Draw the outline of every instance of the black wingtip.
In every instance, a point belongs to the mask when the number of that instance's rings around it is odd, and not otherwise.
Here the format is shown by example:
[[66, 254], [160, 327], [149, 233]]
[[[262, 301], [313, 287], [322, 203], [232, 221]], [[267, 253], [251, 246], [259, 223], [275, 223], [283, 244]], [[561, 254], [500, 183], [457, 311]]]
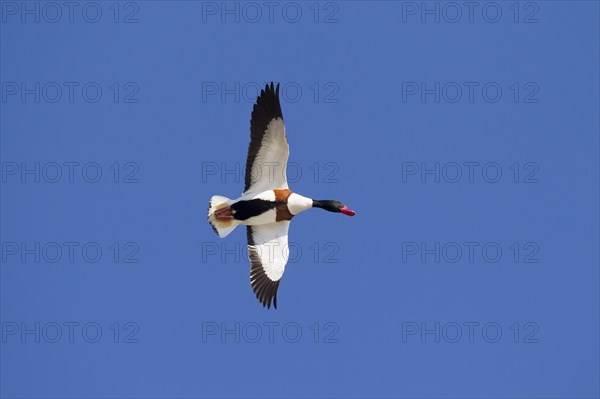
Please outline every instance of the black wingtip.
[[274, 82], [272, 80], [270, 83], [266, 83], [265, 88], [261, 90], [261, 95], [264, 93], [269, 92], [273, 93], [276, 97], [279, 97], [279, 91], [280, 83], [274, 84]]

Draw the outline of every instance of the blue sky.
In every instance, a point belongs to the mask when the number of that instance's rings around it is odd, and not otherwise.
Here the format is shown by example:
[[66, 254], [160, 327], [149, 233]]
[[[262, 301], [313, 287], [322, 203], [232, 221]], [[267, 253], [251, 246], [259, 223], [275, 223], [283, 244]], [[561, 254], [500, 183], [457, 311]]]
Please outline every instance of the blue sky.
[[[599, 6], [593, 1], [478, 2], [470, 8], [462, 3], [426, 2], [197, 2], [85, 2], [74, 4], [1, 1], [1, 83], [1, 313], [0, 394], [4, 397], [430, 397], [599, 397], [599, 214]], [[241, 193], [251, 110], [258, 88], [271, 80], [282, 84], [282, 107], [291, 149], [292, 191], [318, 199], [338, 199], [358, 212], [354, 219], [313, 209], [294, 219], [290, 231], [292, 255], [280, 287], [277, 311], [262, 309], [251, 291], [243, 228], [221, 241], [206, 222], [207, 201], [214, 193], [234, 198]]]

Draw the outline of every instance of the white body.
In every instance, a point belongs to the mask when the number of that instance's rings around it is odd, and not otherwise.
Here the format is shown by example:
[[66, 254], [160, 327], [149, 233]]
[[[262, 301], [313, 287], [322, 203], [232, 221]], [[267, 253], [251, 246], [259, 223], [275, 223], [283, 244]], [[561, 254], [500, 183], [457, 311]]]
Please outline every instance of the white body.
[[[293, 193], [288, 197], [287, 204], [289, 210], [292, 215], [296, 215], [299, 213], [312, 207], [312, 199]], [[239, 224], [250, 226], [254, 226], [268, 224], [276, 222], [276, 209], [272, 209], [262, 214], [242, 221], [235, 221]], [[275, 201], [275, 194], [273, 190], [268, 190], [257, 194], [255, 193], [246, 193], [239, 198], [232, 201], [232, 204], [241, 201], [245, 201], [255, 199], [260, 199], [270, 201]]]

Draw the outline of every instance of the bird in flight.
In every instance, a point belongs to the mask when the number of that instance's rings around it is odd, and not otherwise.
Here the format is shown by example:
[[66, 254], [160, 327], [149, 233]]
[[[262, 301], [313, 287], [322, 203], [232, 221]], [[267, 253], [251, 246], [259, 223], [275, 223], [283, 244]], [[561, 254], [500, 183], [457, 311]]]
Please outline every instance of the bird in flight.
[[215, 195], [210, 198], [208, 210], [208, 220], [215, 232], [222, 238], [226, 237], [239, 225], [246, 225], [250, 267], [250, 279], [252, 288], [257, 298], [265, 307], [270, 308], [271, 304], [277, 309], [277, 292], [289, 257], [288, 232], [290, 222], [294, 216], [310, 208], [320, 208], [331, 212], [354, 216], [355, 212], [339, 201], [331, 200], [314, 200], [292, 192], [288, 187], [286, 175], [286, 167], [289, 155], [289, 149], [279, 97], [279, 83], [275, 88], [271, 81], [260, 93], [253, 108], [250, 125], [251, 136], [246, 164], [244, 192], [240, 198], [232, 200], [226, 197]]

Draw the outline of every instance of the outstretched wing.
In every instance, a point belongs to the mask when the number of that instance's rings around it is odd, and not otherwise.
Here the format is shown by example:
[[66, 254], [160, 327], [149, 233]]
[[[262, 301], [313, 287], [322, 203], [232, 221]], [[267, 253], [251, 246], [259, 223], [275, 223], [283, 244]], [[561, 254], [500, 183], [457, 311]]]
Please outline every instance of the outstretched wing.
[[247, 226], [248, 251], [251, 267], [250, 274], [251, 286], [258, 299], [265, 307], [269, 308], [272, 301], [274, 308], [277, 308], [277, 291], [289, 257], [288, 237], [289, 221], [282, 221], [263, 225], [251, 226]]
[[275, 88], [272, 82], [262, 90], [253, 108], [250, 127], [251, 137], [247, 158], [245, 180], [245, 192], [259, 192], [276, 189], [284, 189], [288, 188], [285, 168], [288, 160], [289, 150], [279, 98], [279, 83]]

